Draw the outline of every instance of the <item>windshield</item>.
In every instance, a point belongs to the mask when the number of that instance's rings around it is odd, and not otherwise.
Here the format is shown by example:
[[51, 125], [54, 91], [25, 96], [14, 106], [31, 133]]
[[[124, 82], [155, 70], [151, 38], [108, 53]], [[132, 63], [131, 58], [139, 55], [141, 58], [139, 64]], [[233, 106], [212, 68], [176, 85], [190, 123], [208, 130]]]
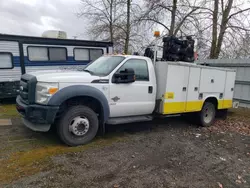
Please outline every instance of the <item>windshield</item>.
[[125, 59], [125, 57], [119, 56], [102, 56], [93, 62], [84, 69], [84, 71], [89, 72], [91, 74], [101, 76], [106, 76], [111, 73], [114, 69], [115, 68]]

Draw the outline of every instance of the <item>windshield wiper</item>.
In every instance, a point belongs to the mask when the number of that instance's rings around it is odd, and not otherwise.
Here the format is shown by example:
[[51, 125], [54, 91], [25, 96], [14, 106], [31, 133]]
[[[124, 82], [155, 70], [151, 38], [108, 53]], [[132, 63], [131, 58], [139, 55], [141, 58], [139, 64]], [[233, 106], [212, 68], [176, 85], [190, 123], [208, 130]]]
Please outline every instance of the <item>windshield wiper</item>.
[[86, 69], [82, 70], [89, 73], [92, 75], [94, 73], [91, 71]]

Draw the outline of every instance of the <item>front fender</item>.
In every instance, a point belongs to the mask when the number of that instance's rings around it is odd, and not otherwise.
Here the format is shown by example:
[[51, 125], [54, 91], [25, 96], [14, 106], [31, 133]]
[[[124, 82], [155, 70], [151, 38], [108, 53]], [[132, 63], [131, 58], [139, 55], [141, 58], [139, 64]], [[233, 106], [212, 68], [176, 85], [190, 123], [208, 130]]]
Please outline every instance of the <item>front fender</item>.
[[51, 98], [48, 103], [48, 105], [53, 106], [59, 106], [65, 101], [71, 98], [76, 97], [82, 97], [86, 96], [94, 98], [99, 101], [102, 107], [103, 117], [103, 119], [105, 123], [108, 119], [110, 114], [110, 111], [108, 101], [104, 94], [99, 90], [93, 87], [84, 85], [76, 85], [72, 86], [69, 86], [62, 89], [55, 93]]

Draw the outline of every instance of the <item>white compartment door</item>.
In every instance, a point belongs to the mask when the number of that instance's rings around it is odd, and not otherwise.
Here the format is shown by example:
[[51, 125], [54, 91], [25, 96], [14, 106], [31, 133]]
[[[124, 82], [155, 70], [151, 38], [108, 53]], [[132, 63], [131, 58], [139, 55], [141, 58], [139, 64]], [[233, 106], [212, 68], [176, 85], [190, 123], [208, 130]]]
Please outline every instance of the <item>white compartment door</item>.
[[167, 79], [166, 90], [164, 104], [163, 110], [164, 114], [173, 114], [178, 113], [185, 112], [188, 85], [189, 71], [189, 67], [185, 66], [175, 65], [172, 64], [168, 66], [168, 70]]
[[223, 108], [230, 108], [232, 107], [232, 103], [234, 91], [235, 82], [236, 72], [231, 72], [227, 71], [226, 81], [225, 90], [223, 104]]
[[226, 71], [213, 69], [203, 68], [202, 67], [201, 74], [200, 91], [202, 93], [222, 93], [224, 92], [226, 75]]
[[186, 108], [186, 112], [191, 112], [200, 111], [202, 107], [202, 100], [199, 100], [199, 88], [200, 82], [201, 68], [191, 67], [190, 68], [189, 81], [188, 85], [187, 98]]

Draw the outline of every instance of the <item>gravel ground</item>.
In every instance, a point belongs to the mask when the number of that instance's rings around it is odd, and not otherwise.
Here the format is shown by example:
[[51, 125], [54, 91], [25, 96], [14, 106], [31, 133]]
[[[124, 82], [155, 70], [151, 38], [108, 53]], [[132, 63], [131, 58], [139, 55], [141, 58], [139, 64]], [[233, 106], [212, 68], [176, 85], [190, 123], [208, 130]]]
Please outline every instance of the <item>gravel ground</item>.
[[[227, 130], [224, 125], [224, 130], [207, 128], [199, 128], [188, 123], [177, 117], [146, 123], [115, 126], [109, 126], [107, 135], [103, 138], [99, 138], [87, 146], [71, 148], [62, 145], [52, 133], [48, 134], [40, 134], [32, 132], [22, 126], [19, 119], [14, 120], [14, 127], [1, 128], [1, 132], [0, 137], [2, 141], [0, 145], [1, 153], [0, 162], [0, 166], [4, 166], [6, 169], [0, 167], [0, 187], [94, 187], [134, 187], [138, 188], [143, 187], [195, 187], [199, 188], [204, 187], [217, 187], [221, 188], [236, 187], [250, 187], [250, 136], [241, 134], [235, 131]], [[224, 122], [228, 123], [233, 120], [230, 119]], [[45, 154], [41, 152], [45, 149]], [[14, 177], [13, 173], [18, 173]]]

